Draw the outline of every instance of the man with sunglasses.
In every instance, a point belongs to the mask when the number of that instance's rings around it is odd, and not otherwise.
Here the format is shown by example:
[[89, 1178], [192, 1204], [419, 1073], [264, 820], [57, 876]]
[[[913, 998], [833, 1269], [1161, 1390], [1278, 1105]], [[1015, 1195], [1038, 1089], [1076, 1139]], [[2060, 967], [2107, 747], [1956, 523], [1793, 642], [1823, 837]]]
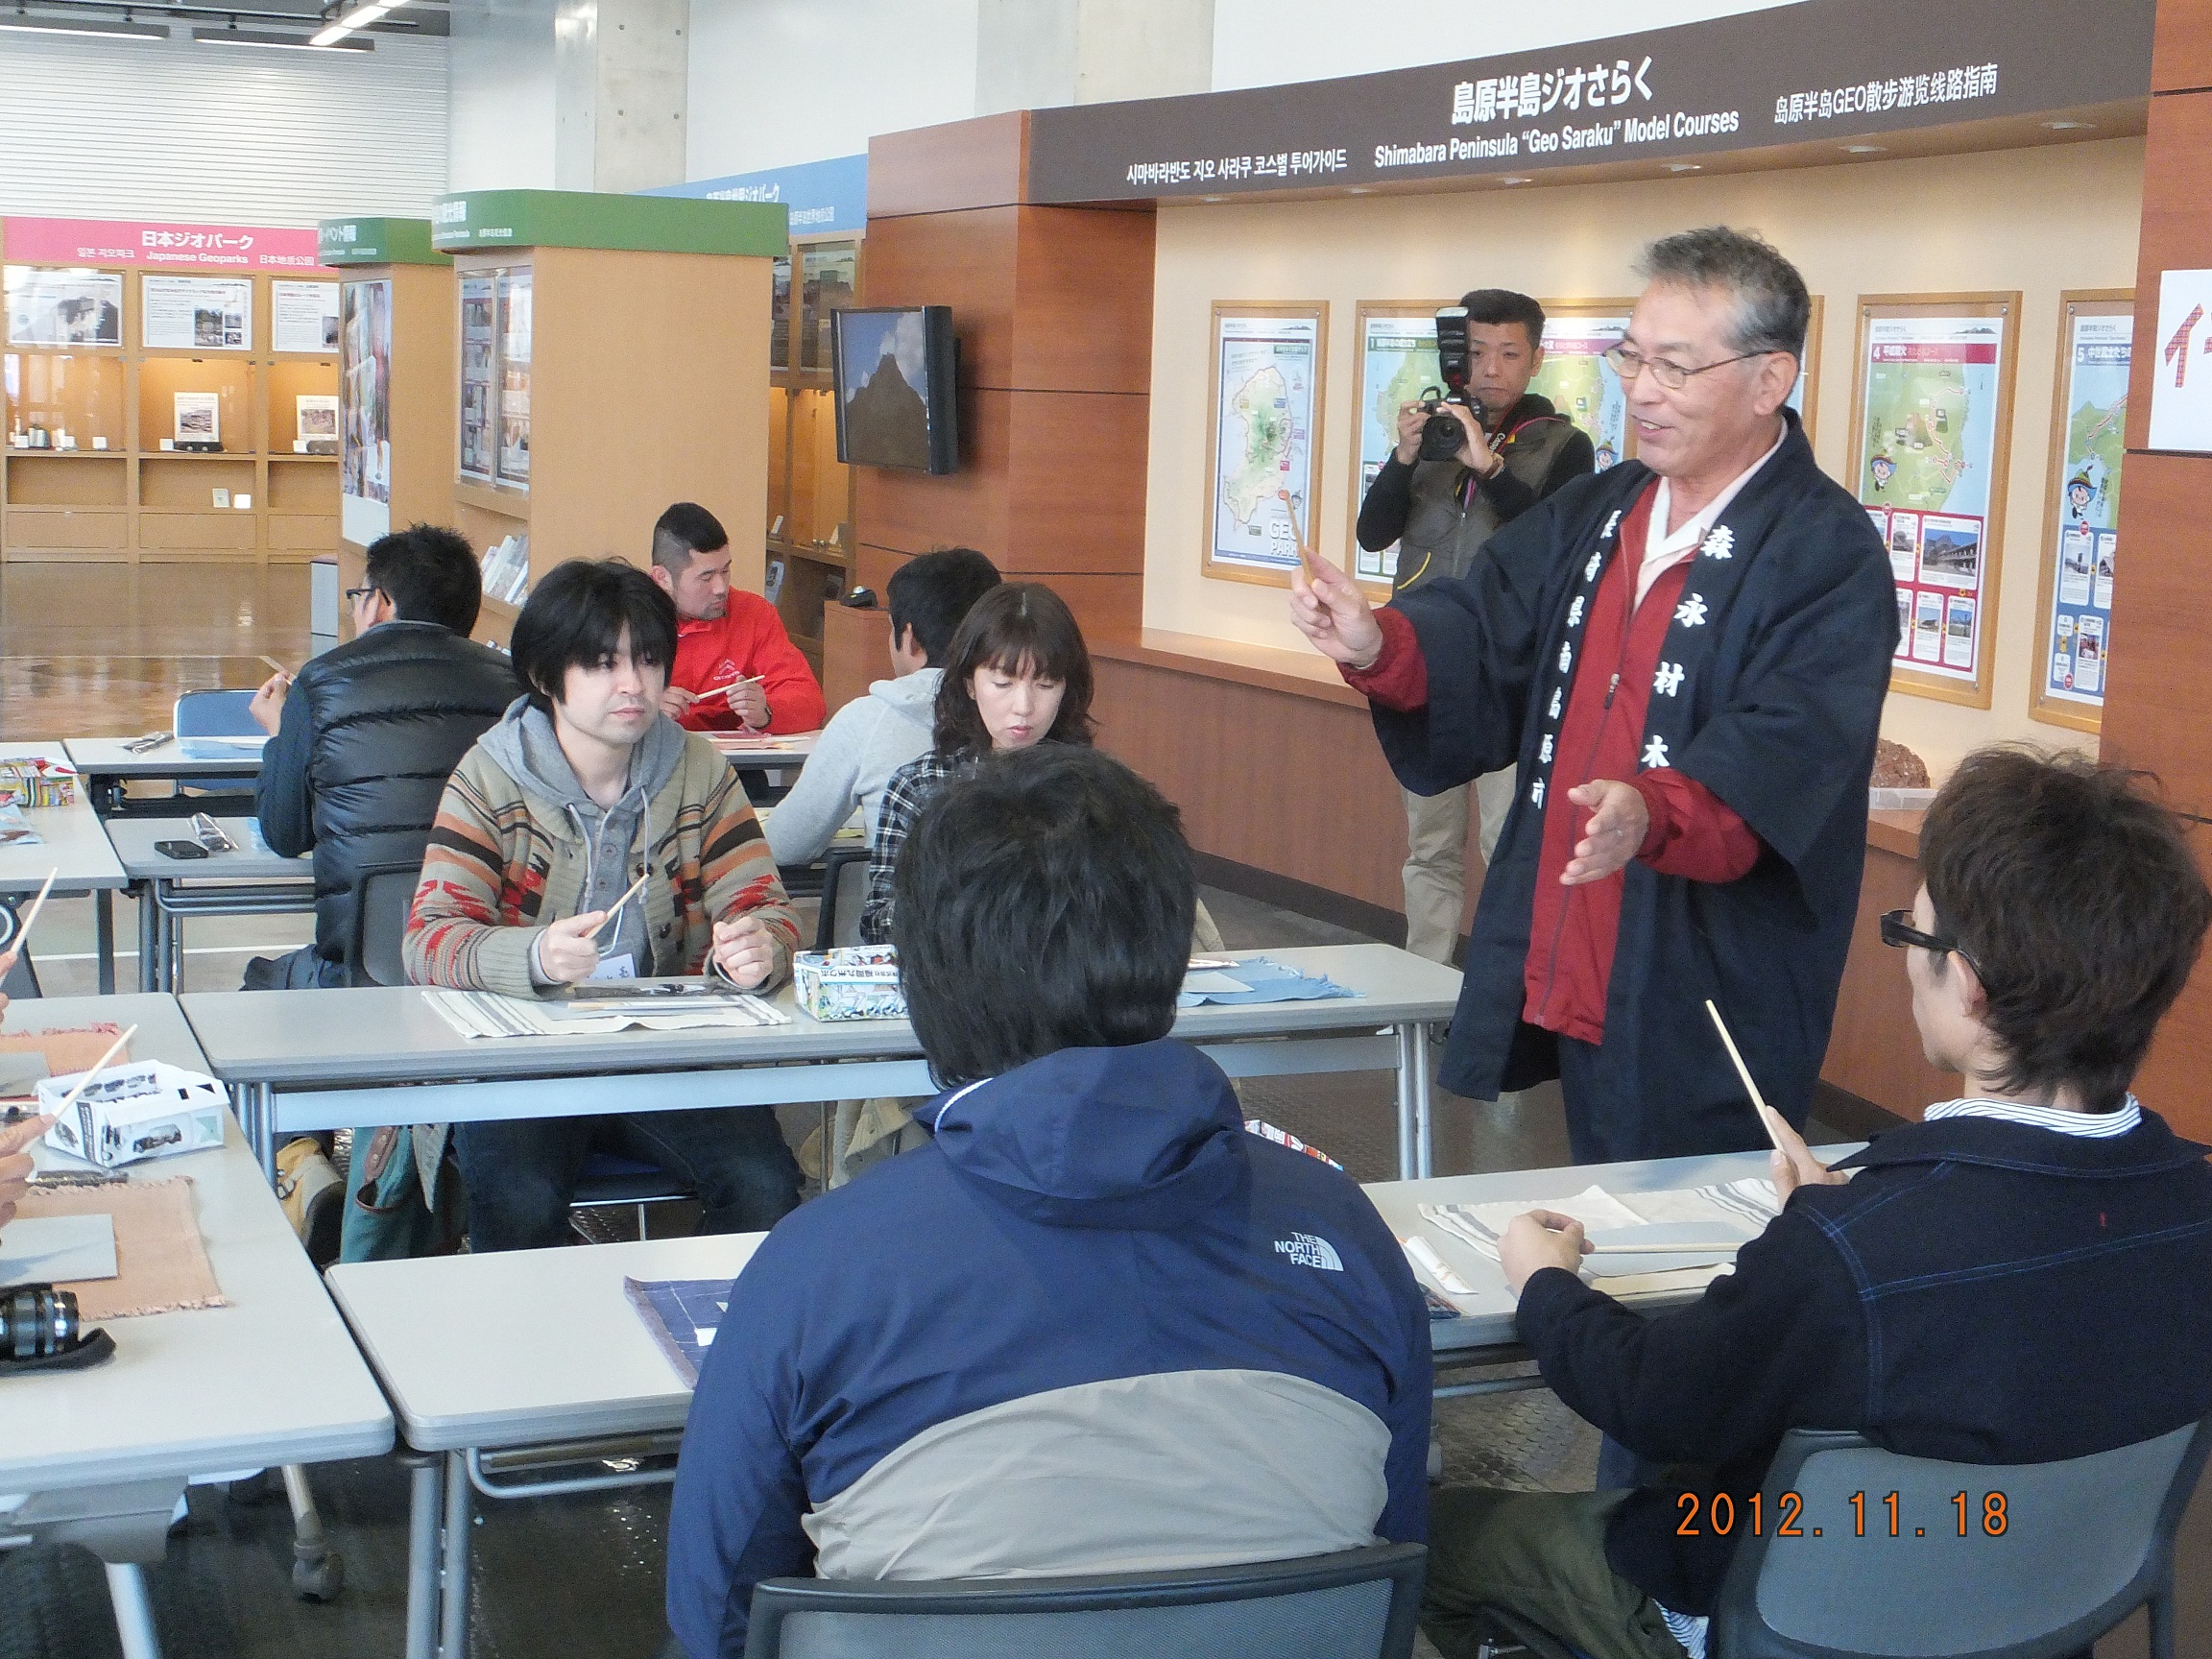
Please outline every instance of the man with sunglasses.
[[2212, 1167], [2130, 1094], [2130, 1082], [2200, 952], [2212, 902], [2180, 822], [2125, 773], [2077, 757], [1993, 747], [1966, 757], [1933, 803], [1920, 837], [1921, 886], [1912, 908], [1882, 917], [1883, 941], [1902, 948], [1918, 1043], [1931, 1066], [1962, 1078], [1963, 1092], [1829, 1169], [1787, 1130], [1769, 1163], [1783, 1211], [1694, 1306], [1647, 1318], [1581, 1281], [1582, 1226], [1550, 1212], [1516, 1216], [1500, 1240], [1501, 1267], [1519, 1299], [1516, 1329], [1563, 1402], [1654, 1464], [1635, 1490], [1540, 1494], [1449, 1488], [1432, 1495], [1424, 1623], [1447, 1656], [1473, 1651], [1477, 1606], [1502, 1603], [1596, 1659], [1675, 1659], [1704, 1652], [1708, 1616], [1744, 1527], [1683, 1523], [1725, 1495], [1746, 1516], [1783, 1432], [1794, 1426], [1853, 1430], [1901, 1455], [1987, 1465], [2055, 1461], [2140, 1443], [2191, 1424], [2212, 1409]]
[[278, 672], [256, 691], [251, 712], [271, 736], [255, 790], [262, 837], [281, 856], [314, 853], [317, 915], [315, 943], [280, 958], [254, 958], [247, 967], [244, 989], [312, 988], [344, 984], [358, 874], [373, 864], [421, 860], [448, 774], [520, 691], [505, 657], [469, 639], [481, 602], [481, 574], [468, 543], [452, 530], [418, 525], [378, 539], [367, 549], [365, 584], [348, 591], [355, 637], [307, 661], [296, 679]]
[[1762, 1134], [1701, 1004], [1717, 1001], [1769, 1098], [1793, 1124], [1804, 1122], [1828, 1038], [1863, 863], [1866, 789], [1898, 624], [1887, 555], [1862, 509], [1819, 469], [1788, 397], [1798, 377], [1811, 304], [1801, 276], [1758, 237], [1712, 227], [1663, 239], [1646, 252], [1646, 289], [1612, 361], [1624, 384], [1637, 458], [1558, 491], [1496, 534], [1463, 578], [1429, 583], [1374, 612], [1350, 578], [1326, 567], [1293, 576], [1292, 620], [1370, 700], [1380, 739], [1403, 785], [1427, 794], [1517, 764], [1520, 789], [1484, 883], [1441, 1075], [1447, 1088], [1482, 1099], [1559, 1076], [1578, 1163], [1741, 1149], [1759, 1144]]

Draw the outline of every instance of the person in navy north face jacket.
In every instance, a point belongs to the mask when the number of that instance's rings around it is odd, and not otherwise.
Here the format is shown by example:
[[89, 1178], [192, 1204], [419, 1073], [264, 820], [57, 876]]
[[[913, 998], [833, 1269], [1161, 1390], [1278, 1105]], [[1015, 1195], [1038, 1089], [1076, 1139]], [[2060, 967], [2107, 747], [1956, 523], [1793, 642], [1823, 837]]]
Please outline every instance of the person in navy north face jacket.
[[1208, 1058], [1170, 1038], [1195, 894], [1175, 808], [1118, 763], [1092, 750], [1046, 746], [996, 757], [947, 786], [924, 812], [901, 861], [896, 942], [912, 1019], [944, 1094], [918, 1114], [935, 1139], [781, 1221], [736, 1282], [690, 1411], [671, 1521], [667, 1606], [672, 1628], [692, 1659], [743, 1652], [753, 1585], [775, 1575], [928, 1579], [1178, 1568], [1290, 1557], [1424, 1536], [1431, 1371], [1427, 1310], [1395, 1239], [1352, 1181], [1321, 1161], [1247, 1135], [1226, 1078]]

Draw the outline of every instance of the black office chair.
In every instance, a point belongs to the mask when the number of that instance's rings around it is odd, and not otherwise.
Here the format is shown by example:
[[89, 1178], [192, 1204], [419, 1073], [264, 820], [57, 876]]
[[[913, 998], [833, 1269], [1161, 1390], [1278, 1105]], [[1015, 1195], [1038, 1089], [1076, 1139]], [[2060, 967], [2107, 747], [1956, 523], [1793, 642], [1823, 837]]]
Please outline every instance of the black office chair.
[[865, 901], [869, 849], [863, 844], [848, 843], [833, 845], [824, 857], [819, 910], [814, 950], [825, 950], [856, 941], [860, 911]]
[[[1719, 1659], [2069, 1659], [2148, 1604], [2152, 1659], [2173, 1659], [2173, 1552], [2176, 1533], [2212, 1445], [2212, 1417], [2152, 1440], [2079, 1458], [2026, 1465], [1984, 1465], [1908, 1457], [1884, 1451], [1855, 1432], [1797, 1429], [1785, 1437], [1766, 1479], [1758, 1534], [1744, 1512], [1732, 1517], [1740, 1539], [1710, 1626], [1708, 1654]], [[1485, 1608], [1481, 1653], [1568, 1659], [1573, 1650], [1554, 1636], [1497, 1608]], [[1891, 1536], [1888, 1497], [1896, 1494], [1897, 1535]], [[1798, 1535], [1776, 1537], [1777, 1525], [1793, 1526]]]
[[346, 958], [347, 981], [349, 987], [407, 985], [403, 948], [412, 899], [420, 880], [421, 858], [369, 865], [358, 871], [353, 890], [354, 907]]
[[1412, 1647], [1427, 1550], [1418, 1544], [1380, 1546], [1291, 1560], [1159, 1573], [935, 1582], [778, 1578], [760, 1582], [754, 1592], [745, 1659], [1028, 1659], [1044, 1653], [1064, 1659], [1406, 1659]]

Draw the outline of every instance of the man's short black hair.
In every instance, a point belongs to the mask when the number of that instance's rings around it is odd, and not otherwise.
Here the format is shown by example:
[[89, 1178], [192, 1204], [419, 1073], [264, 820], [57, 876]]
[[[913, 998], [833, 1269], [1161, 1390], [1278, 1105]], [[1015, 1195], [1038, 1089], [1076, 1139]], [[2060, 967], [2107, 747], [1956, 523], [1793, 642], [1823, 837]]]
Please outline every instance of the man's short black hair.
[[894, 643], [910, 628], [929, 665], [941, 668], [955, 633], [976, 600], [1001, 581], [999, 573], [985, 555], [970, 547], [952, 547], [928, 552], [909, 560], [891, 575], [885, 586]]
[[730, 545], [727, 532], [714, 515], [699, 504], [680, 501], [667, 508], [656, 522], [652, 538], [651, 557], [654, 564], [668, 570], [672, 576], [682, 576], [697, 554], [718, 552]]
[[1980, 975], [1986, 998], [1985, 1022], [2002, 1046], [2008, 1067], [2000, 1086], [2018, 1093], [2074, 1086], [2091, 1112], [2119, 1109], [2161, 1019], [2188, 979], [2212, 915], [2212, 900], [2176, 816], [2148, 793], [2149, 775], [2101, 766], [2085, 756], [2006, 746], [1970, 754], [1938, 792], [1923, 825], [1919, 857], [1939, 934], [1953, 938]]
[[1535, 299], [1515, 291], [1501, 289], [1479, 289], [1463, 295], [1460, 303], [1468, 311], [1470, 324], [1492, 325], [1519, 324], [1524, 327], [1531, 349], [1541, 348], [1547, 318], [1542, 306]]
[[614, 653], [627, 631], [634, 661], [667, 669], [676, 651], [677, 615], [673, 600], [643, 571], [618, 559], [566, 561], [538, 580], [515, 625], [511, 642], [513, 665], [534, 708], [546, 712], [561, 699], [568, 667], [594, 665]]
[[923, 808], [898, 860], [893, 932], [909, 1016], [939, 1085], [950, 1087], [998, 1075], [1062, 1048], [1137, 1045], [1166, 1036], [1189, 959], [1195, 908], [1195, 879], [1176, 806], [1121, 763], [1093, 749], [1043, 744], [988, 757], [942, 785]]
[[366, 556], [366, 583], [388, 595], [400, 620], [436, 623], [465, 637], [472, 631], [478, 616], [482, 592], [480, 568], [467, 540], [449, 529], [418, 522], [405, 530], [387, 534], [370, 544]]

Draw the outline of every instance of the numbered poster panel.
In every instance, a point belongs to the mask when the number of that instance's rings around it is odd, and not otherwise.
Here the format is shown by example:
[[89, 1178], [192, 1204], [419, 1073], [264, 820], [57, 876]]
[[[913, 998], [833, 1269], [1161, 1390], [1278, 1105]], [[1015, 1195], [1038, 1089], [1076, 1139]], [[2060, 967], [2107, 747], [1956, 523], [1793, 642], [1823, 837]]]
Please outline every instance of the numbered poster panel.
[[1205, 571], [1212, 576], [1286, 586], [1311, 526], [1318, 481], [1318, 432], [1321, 408], [1326, 305], [1215, 305], [1214, 315], [1211, 469]]
[[2107, 673], [2133, 321], [2131, 301], [2065, 296], [2052, 452], [2053, 490], [2044, 526], [2044, 565], [2039, 586], [2042, 650], [2031, 713], [2053, 723], [2095, 731], [2101, 717]]
[[495, 283], [492, 274], [463, 275], [459, 280], [461, 329], [459, 469], [465, 479], [490, 483], [494, 471], [495, 368], [496, 351]]
[[1433, 316], [1440, 304], [1362, 304], [1358, 316], [1360, 383], [1356, 433], [1356, 472], [1352, 502], [1354, 572], [1361, 583], [1387, 588], [1397, 575], [1398, 542], [1374, 552], [1358, 545], [1356, 527], [1360, 503], [1396, 446], [1399, 407], [1442, 385]]
[[389, 532], [391, 463], [390, 397], [393, 284], [389, 278], [348, 281], [340, 285], [338, 337], [340, 363], [338, 410], [342, 536], [363, 548]]
[[2011, 356], [2008, 331], [2016, 304], [1980, 304], [1946, 315], [1928, 305], [1886, 307], [1870, 303], [1863, 309], [1854, 466], [1854, 491], [1887, 549], [1904, 623], [1896, 653], [1895, 688], [1987, 707], [2000, 530], [1994, 507], [2002, 498], [1999, 436], [2008, 427]]
[[533, 274], [527, 267], [497, 272], [497, 303], [501, 374], [498, 414], [497, 479], [501, 483], [526, 489], [529, 480]]

